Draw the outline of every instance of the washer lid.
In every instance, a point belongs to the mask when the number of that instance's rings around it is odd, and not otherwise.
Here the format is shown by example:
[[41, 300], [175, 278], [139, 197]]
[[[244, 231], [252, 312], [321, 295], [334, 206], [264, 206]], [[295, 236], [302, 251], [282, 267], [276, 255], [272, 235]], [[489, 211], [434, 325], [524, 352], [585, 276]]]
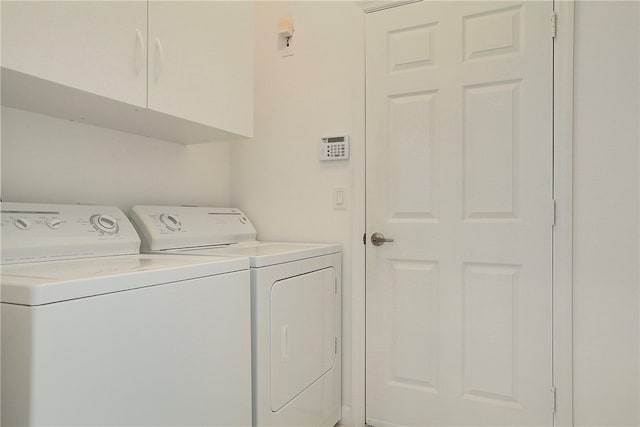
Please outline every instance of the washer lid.
[[248, 259], [239, 257], [202, 257], [159, 255], [128, 255], [121, 256], [63, 261], [56, 261], [3, 266], [1, 278], [1, 302], [33, 306], [123, 291], [195, 278], [211, 276], [248, 269]]
[[250, 267], [257, 268], [299, 260], [341, 252], [341, 247], [337, 244], [313, 243], [264, 242], [245, 242], [236, 244], [206, 248], [166, 251], [166, 253], [176, 253], [194, 255], [236, 256], [249, 257]]

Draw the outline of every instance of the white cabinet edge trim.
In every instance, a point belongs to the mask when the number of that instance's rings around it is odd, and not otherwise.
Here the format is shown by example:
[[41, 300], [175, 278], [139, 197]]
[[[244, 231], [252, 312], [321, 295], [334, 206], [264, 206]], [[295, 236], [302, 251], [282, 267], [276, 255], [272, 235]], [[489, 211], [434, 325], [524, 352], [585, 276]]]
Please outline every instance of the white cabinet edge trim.
[[419, 2], [424, 0], [373, 0], [371, 1], [361, 1], [357, 3], [365, 13], [371, 13], [391, 8], [413, 3]]

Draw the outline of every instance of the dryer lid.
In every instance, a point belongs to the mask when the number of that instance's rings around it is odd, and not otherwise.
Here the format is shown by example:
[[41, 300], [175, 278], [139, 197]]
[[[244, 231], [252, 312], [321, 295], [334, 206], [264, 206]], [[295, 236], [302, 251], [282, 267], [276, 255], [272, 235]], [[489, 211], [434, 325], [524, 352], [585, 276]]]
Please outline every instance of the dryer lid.
[[320, 243], [269, 242], [240, 242], [240, 243], [217, 247], [205, 248], [193, 248], [176, 251], [176, 253], [197, 255], [238, 256], [248, 257], [252, 268], [258, 268], [332, 254], [341, 252], [341, 248], [340, 244]]

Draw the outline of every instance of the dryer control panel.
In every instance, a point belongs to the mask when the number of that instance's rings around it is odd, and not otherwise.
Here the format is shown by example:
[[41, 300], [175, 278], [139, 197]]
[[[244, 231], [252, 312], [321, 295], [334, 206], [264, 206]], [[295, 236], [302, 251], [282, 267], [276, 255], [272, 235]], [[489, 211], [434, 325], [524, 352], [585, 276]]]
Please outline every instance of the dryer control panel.
[[128, 219], [120, 209], [110, 206], [95, 206], [2, 202], [1, 207], [2, 255], [2, 264], [6, 264], [104, 256], [134, 254], [139, 253], [140, 239]]
[[235, 208], [203, 207], [179, 206], [134, 206], [130, 215], [132, 221], [142, 238], [142, 249], [146, 251], [157, 251], [204, 247], [237, 243], [245, 241], [252, 241], [256, 239], [256, 230], [244, 213]]

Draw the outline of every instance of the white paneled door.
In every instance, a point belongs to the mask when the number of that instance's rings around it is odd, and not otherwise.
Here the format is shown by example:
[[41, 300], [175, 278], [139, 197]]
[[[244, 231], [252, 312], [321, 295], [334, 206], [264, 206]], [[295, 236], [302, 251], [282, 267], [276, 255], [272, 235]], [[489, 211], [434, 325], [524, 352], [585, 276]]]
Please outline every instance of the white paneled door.
[[[366, 15], [367, 143], [367, 246], [366, 419], [372, 426], [476, 426], [553, 425], [552, 364], [552, 248], [553, 207], [552, 192], [552, 2], [543, 0], [526, 2], [443, 2], [425, 1]], [[375, 246], [370, 239], [375, 231], [394, 241]]]

